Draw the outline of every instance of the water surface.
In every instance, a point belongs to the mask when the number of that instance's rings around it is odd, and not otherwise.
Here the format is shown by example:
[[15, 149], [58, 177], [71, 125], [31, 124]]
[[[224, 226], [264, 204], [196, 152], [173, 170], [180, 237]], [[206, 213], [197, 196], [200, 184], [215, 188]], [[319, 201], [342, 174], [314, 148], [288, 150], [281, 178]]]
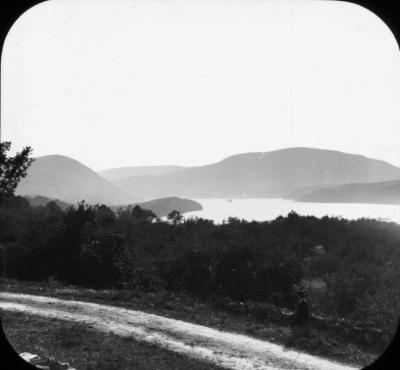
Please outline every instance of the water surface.
[[281, 215], [286, 216], [290, 211], [294, 211], [300, 215], [312, 215], [317, 217], [330, 216], [342, 217], [348, 219], [369, 218], [380, 219], [386, 221], [392, 221], [400, 224], [400, 205], [394, 205], [369, 204], [339, 203], [318, 203], [296, 202], [285, 199], [233, 199], [231, 202], [226, 199], [194, 199], [204, 206], [202, 211], [189, 212], [185, 214], [185, 218], [194, 217], [199, 217], [213, 220], [216, 224], [229, 217], [236, 217], [240, 219], [260, 221], [271, 220]]

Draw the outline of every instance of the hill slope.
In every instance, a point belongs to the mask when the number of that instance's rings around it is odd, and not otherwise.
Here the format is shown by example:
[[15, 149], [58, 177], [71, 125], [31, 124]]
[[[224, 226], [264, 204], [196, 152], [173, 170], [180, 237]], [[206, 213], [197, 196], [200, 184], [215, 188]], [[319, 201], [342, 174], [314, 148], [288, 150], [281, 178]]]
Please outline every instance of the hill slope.
[[122, 204], [128, 204], [139, 199], [129, 196], [85, 165], [75, 160], [65, 156], [55, 155], [50, 155], [37, 158], [28, 170], [28, 175], [19, 183], [16, 193], [17, 195], [38, 196], [38, 195], [59, 200], [70, 203], [75, 203], [84, 199], [87, 203]]
[[109, 181], [115, 181], [130, 177], [137, 176], [156, 175], [164, 175], [174, 173], [184, 169], [186, 167], [178, 166], [133, 166], [129, 167], [114, 168], [100, 171], [97, 173]]
[[323, 187], [295, 197], [296, 201], [319, 202], [352, 203], [365, 203], [388, 204], [400, 204], [400, 180], [391, 181], [368, 183], [364, 183], [348, 184], [335, 186]]
[[113, 182], [127, 193], [147, 199], [175, 196], [190, 198], [231, 198], [254, 197], [285, 197], [295, 189], [310, 186], [319, 186], [352, 183], [373, 182], [400, 179], [400, 169], [386, 162], [355, 155], [335, 151], [305, 148], [290, 148], [270, 152], [241, 154], [229, 157], [217, 163], [204, 166], [188, 168], [172, 174], [153, 176], [136, 176]]

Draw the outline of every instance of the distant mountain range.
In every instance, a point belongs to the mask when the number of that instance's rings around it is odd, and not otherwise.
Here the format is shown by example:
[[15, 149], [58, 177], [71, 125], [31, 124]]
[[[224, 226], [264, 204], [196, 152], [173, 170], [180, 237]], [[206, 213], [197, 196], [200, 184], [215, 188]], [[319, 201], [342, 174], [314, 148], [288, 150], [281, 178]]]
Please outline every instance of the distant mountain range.
[[70, 203], [74, 203], [84, 200], [88, 203], [103, 203], [112, 205], [127, 204], [141, 200], [140, 198], [126, 194], [120, 189], [106, 180], [90, 168], [75, 160], [65, 156], [57, 155], [50, 155], [37, 158], [28, 170], [28, 174], [26, 178], [22, 179], [16, 190], [16, 195], [42, 196]]
[[295, 200], [307, 202], [346, 203], [365, 203], [388, 204], [396, 204], [400, 205], [400, 180], [396, 180], [392, 181], [349, 184], [325, 187], [321, 187], [298, 195], [294, 197]]
[[[384, 202], [395, 202], [397, 187], [386, 182], [400, 179], [400, 168], [383, 161], [337, 151], [307, 148], [289, 148], [267, 152], [248, 153], [235, 155], [216, 163], [195, 167], [163, 166], [126, 167], [101, 171], [102, 176], [81, 163], [65, 156], [54, 155], [37, 158], [28, 171], [28, 176], [22, 180], [17, 189], [17, 195], [42, 196], [70, 203], [75, 203], [84, 199], [88, 203], [102, 203], [110, 205], [127, 205], [153, 199], [173, 197], [198, 199], [205, 198], [285, 198], [314, 201], [340, 201], [345, 198], [349, 203], [353, 199], [376, 200], [379, 192], [388, 192]], [[366, 183], [382, 183], [369, 186], [360, 186]], [[357, 189], [362, 189], [363, 197], [359, 194]], [[369, 192], [376, 192], [369, 196]]]
[[274, 151], [240, 154], [229, 157], [217, 163], [196, 167], [187, 168], [176, 172], [163, 175], [157, 175], [133, 176], [112, 182], [127, 194], [147, 199], [175, 196], [186, 198], [228, 198], [289, 197], [292, 192], [299, 188], [356, 183], [374, 182], [400, 179], [400, 169], [384, 161], [372, 159], [359, 155], [349, 154], [336, 151], [306, 148], [291, 148]]
[[132, 166], [128, 167], [114, 168], [100, 171], [97, 173], [109, 181], [117, 181], [122, 179], [131, 177], [135, 176], [158, 175], [164, 175], [174, 173], [179, 171], [185, 169], [185, 167], [179, 166]]

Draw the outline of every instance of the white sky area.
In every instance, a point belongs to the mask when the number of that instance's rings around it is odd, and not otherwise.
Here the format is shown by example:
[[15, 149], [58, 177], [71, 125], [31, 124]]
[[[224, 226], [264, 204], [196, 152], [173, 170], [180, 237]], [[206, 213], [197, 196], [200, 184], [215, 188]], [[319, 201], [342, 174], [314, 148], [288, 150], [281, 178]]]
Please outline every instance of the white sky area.
[[234, 154], [302, 146], [338, 150], [386, 160], [400, 167], [400, 52], [394, 36], [380, 18], [360, 6], [343, 2], [306, 0], [302, 1], [129, 1], [107, 0], [77, 1], [53, 0], [31, 8], [17, 20], [7, 36], [2, 55], [2, 140], [10, 140], [17, 151], [27, 144], [34, 148], [34, 156], [61, 154], [77, 159], [95, 170], [132, 165], [200, 165], [215, 162]]

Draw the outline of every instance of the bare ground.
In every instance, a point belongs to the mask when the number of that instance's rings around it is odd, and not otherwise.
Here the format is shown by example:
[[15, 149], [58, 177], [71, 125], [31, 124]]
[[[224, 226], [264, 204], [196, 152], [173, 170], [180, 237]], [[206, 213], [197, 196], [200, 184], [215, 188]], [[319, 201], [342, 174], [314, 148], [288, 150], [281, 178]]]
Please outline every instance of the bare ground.
[[197, 359], [230, 369], [311, 369], [350, 370], [356, 368], [296, 351], [286, 349], [282, 346], [243, 335], [218, 330], [178, 320], [138, 311], [94, 303], [75, 301], [32, 295], [1, 292], [0, 297], [0, 308], [11, 311], [22, 312], [35, 315], [83, 323], [100, 331], [133, 338], [139, 341], [152, 344]]

